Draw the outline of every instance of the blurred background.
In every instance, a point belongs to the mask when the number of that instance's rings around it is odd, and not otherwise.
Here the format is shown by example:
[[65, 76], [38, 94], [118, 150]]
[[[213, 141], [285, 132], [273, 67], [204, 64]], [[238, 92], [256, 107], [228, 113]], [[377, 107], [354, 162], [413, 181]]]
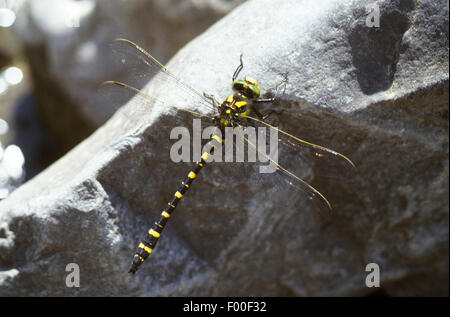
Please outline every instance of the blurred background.
[[18, 186], [37, 174], [80, 142], [106, 121], [117, 109], [97, 91], [99, 86], [105, 80], [130, 80], [128, 73], [112, 66], [113, 58], [110, 44], [116, 37], [123, 37], [134, 41], [147, 48], [151, 47], [154, 54], [164, 63], [184, 45], [245, 0], [136, 0], [132, 1], [120, 0], [97, 1], [93, 0], [0, 0], [0, 199], [4, 199]]

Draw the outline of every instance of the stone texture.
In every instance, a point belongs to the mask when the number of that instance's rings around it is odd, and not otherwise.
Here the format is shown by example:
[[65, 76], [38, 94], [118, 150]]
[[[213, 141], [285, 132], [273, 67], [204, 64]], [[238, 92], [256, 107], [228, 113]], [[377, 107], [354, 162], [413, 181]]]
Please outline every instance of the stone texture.
[[98, 90], [101, 83], [112, 78], [127, 80], [126, 73], [118, 64], [113, 65], [113, 52], [110, 47], [111, 42], [118, 37], [130, 38], [146, 47], [152, 47], [156, 55], [165, 62], [181, 47], [228, 12], [243, 0], [231, 0], [172, 1], [150, 0], [124, 1], [118, 0], [107, 1], [42, 0], [25, 1], [18, 11], [18, 20], [14, 28], [22, 41], [31, 67], [37, 100], [43, 120], [56, 141], [63, 146], [66, 151], [79, 143], [110, 117], [117, 109], [104, 102]]
[[[212, 164], [206, 168], [176, 210], [154, 253], [134, 278], [126, 273], [132, 254], [140, 238], [164, 207], [178, 184], [189, 170], [188, 164], [175, 164], [168, 159], [170, 129], [182, 122], [160, 105], [145, 113], [139, 99], [132, 100], [95, 133], [42, 173], [21, 187], [0, 204], [0, 295], [130, 295], [311, 296], [366, 295], [373, 291], [365, 286], [366, 264], [375, 261], [381, 268], [381, 289], [388, 295], [448, 295], [448, 8], [445, 1], [380, 1], [380, 29], [365, 26], [367, 1], [247, 1], [179, 51], [167, 66], [188, 81], [221, 98], [230, 93], [230, 78], [242, 52], [245, 60], [244, 73], [258, 79], [263, 92], [274, 92], [276, 87], [287, 80], [286, 88], [274, 105], [279, 112], [280, 127], [307, 140], [333, 148], [349, 156], [359, 168], [351, 182], [316, 182], [334, 205], [333, 214], [323, 217], [306, 208], [304, 199], [273, 183], [258, 183], [252, 168], [242, 169], [233, 164]], [[173, 89], [154, 81], [144, 88], [172, 103], [181, 101]], [[67, 263], [80, 264], [81, 288], [66, 288]], [[185, 96], [183, 103], [190, 106], [190, 96]]]

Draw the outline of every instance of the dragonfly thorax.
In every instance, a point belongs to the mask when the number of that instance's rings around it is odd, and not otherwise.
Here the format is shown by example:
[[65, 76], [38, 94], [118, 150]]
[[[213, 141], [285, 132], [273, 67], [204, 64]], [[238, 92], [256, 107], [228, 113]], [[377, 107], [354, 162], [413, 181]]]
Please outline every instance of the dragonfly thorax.
[[245, 77], [244, 79], [237, 79], [233, 81], [233, 85], [232, 87], [235, 93], [227, 97], [219, 106], [219, 114], [212, 120], [221, 128], [231, 126], [231, 128], [242, 124], [244, 117], [249, 114], [249, 109], [248, 102], [258, 99], [260, 93], [257, 81], [249, 77]]
[[248, 102], [249, 99], [244, 95], [240, 93], [236, 93], [229, 96], [220, 104], [219, 109], [219, 114], [214, 119], [215, 123], [220, 127], [235, 126], [240, 125], [243, 117], [244, 116], [248, 115], [249, 111]]

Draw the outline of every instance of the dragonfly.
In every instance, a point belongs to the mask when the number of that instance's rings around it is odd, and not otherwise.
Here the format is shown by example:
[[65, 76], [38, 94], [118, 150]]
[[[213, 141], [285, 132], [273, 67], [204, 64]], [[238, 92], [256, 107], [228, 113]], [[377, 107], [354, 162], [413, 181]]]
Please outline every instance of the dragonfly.
[[[277, 98], [262, 98], [258, 81], [250, 77], [239, 77], [244, 66], [242, 53], [240, 57], [240, 62], [232, 76], [232, 93], [220, 103], [212, 94], [200, 91], [171, 71], [147, 51], [135, 43], [126, 39], [120, 38], [113, 41], [121, 47], [133, 52], [133, 58], [139, 67], [139, 71], [160, 81], [164, 84], [173, 85], [175, 92], [181, 95], [186, 94], [192, 97], [197, 106], [207, 110], [207, 114], [189, 109], [182, 106], [170, 105], [174, 110], [194, 116], [207, 119], [215, 128], [211, 134], [206, 149], [193, 167], [188, 173], [186, 178], [181, 182], [159, 217], [142, 238], [135, 252], [128, 272], [134, 275], [154, 250], [168, 221], [172, 216], [174, 211], [201, 171], [209, 162], [210, 157], [226, 142], [223, 138], [225, 128], [264, 127], [276, 135], [280, 147], [286, 152], [283, 156], [287, 162], [303, 161], [309, 164], [319, 162], [332, 166], [338, 170], [343, 166], [352, 170], [356, 169], [355, 164], [346, 156], [334, 150], [299, 138], [267, 122], [267, 118], [272, 115], [272, 111], [264, 114], [260, 111], [258, 105], [263, 104], [273, 103]], [[285, 186], [297, 189], [321, 209], [332, 210], [332, 205], [324, 195], [295, 172], [283, 165], [265, 152], [259, 150], [254, 141], [244, 136], [246, 146], [253, 149], [264, 159], [275, 166], [275, 174], [283, 180]], [[127, 90], [140, 97], [141, 101], [150, 107], [158, 102], [169, 106], [165, 101], [147, 93], [127, 83], [112, 80], [102, 83], [105, 85], [118, 86]]]

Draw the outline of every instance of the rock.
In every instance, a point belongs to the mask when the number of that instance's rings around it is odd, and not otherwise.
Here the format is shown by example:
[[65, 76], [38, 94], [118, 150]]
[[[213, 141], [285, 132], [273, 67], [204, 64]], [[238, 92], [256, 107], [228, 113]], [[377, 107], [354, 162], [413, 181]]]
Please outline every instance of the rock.
[[[448, 295], [448, 9], [443, 1], [379, 1], [380, 25], [378, 29], [366, 27], [368, 1], [247, 1], [178, 52], [167, 66], [191, 83], [221, 99], [230, 94], [230, 80], [243, 52], [244, 74], [258, 79], [264, 97], [276, 94], [278, 101], [272, 104], [281, 128], [306, 140], [332, 148], [350, 157], [357, 167], [353, 178], [331, 179], [323, 181], [316, 176], [323, 170], [318, 166], [300, 167], [307, 179], [325, 193], [334, 206], [330, 215], [321, 215], [310, 209], [306, 197], [288, 190], [279, 183], [261, 182], [256, 169], [229, 163], [212, 163], [203, 170], [174, 213], [155, 250], [134, 277], [126, 273], [139, 239], [156, 219], [191, 166], [169, 160], [170, 131], [174, 126], [191, 124], [179, 111], [175, 114], [159, 102], [147, 113], [137, 97], [132, 100], [95, 133], [42, 173], [22, 186], [0, 204], [0, 296], [43, 295], [246, 296], [327, 296], [366, 295], [378, 289], [366, 287], [366, 264], [376, 263], [380, 270], [380, 288], [387, 295]], [[143, 89], [171, 104], [182, 104], [202, 113], [206, 109], [190, 102], [193, 98], [155, 80]], [[77, 263], [80, 270], [80, 287], [66, 287], [69, 263]]]
[[229, 11], [243, 0], [219, 1], [172, 2], [152, 0], [141, 0], [129, 2], [115, 0], [106, 2], [102, 1], [48, 0], [34, 0], [25, 2], [21, 7], [15, 29], [22, 40], [32, 70], [37, 100], [41, 109], [43, 120], [56, 139], [67, 151], [89, 135], [112, 115], [117, 109], [103, 102], [98, 92], [101, 83], [113, 77], [125, 80], [129, 78], [119, 76], [125, 72], [117, 64], [113, 66], [111, 43], [115, 38], [122, 37], [131, 38], [145, 46], [153, 47], [157, 56], [166, 61], [181, 47]]

